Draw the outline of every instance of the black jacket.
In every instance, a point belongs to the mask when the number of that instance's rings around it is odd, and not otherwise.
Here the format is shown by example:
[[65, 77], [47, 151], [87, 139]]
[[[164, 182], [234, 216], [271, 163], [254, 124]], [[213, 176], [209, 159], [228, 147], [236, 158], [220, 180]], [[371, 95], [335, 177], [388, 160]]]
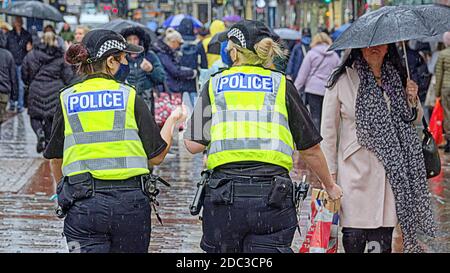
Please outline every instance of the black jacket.
[[25, 84], [29, 86], [28, 107], [29, 105], [28, 114], [32, 117], [40, 118], [49, 117], [53, 117], [54, 113], [59, 102], [59, 91], [70, 82], [73, 76], [73, 72], [71, 66], [65, 63], [63, 56], [64, 54], [62, 49], [58, 47], [48, 47], [44, 44], [40, 44], [24, 57], [22, 68], [22, 78]]
[[16, 65], [21, 65], [24, 58], [27, 54], [26, 46], [28, 42], [32, 43], [32, 37], [30, 33], [24, 29], [22, 29], [20, 34], [19, 34], [14, 30], [8, 32], [7, 35], [7, 41], [6, 48], [10, 51], [14, 58], [15, 59]]
[[7, 94], [11, 94], [13, 99], [17, 99], [18, 91], [18, 87], [16, 75], [16, 65], [14, 59], [12, 55], [8, 50], [4, 49], [6, 44], [6, 38], [4, 34], [0, 32], [0, 89], [0, 93]]

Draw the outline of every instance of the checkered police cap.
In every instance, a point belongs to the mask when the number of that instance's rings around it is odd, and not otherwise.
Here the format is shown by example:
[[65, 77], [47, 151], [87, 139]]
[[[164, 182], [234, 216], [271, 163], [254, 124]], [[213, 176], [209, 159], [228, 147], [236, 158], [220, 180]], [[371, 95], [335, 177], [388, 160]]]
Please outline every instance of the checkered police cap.
[[111, 30], [103, 29], [95, 29], [90, 31], [89, 31], [83, 39], [82, 44], [86, 47], [89, 54], [89, 58], [87, 60], [88, 64], [94, 62], [108, 56], [112, 53], [116, 52], [139, 53], [143, 51], [143, 48], [140, 46], [133, 45], [126, 42], [125, 38], [119, 34]]
[[219, 37], [219, 41], [223, 41], [228, 39], [240, 46], [248, 49], [255, 52], [254, 46], [260, 41], [265, 38], [271, 38], [276, 40], [276, 37], [264, 23], [258, 21], [248, 20], [243, 20], [231, 26], [230, 30], [226, 33], [226, 37]]

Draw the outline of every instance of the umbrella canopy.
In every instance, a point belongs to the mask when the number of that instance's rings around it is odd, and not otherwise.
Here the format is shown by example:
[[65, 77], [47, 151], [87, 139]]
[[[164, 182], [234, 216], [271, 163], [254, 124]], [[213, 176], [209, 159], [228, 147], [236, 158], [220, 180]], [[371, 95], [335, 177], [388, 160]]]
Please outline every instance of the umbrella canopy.
[[333, 44], [329, 50], [340, 50], [350, 48], [364, 48], [379, 45], [414, 39], [419, 39], [441, 35], [450, 29], [450, 7], [439, 5], [421, 5], [417, 6], [386, 6], [364, 15], [358, 19], [349, 27], [342, 34]]
[[235, 23], [240, 21], [243, 19], [238, 15], [229, 15], [224, 17], [223, 16], [222, 21], [227, 22]]
[[192, 20], [194, 22], [194, 26], [195, 28], [199, 28], [203, 26], [203, 24], [197, 19], [189, 15], [181, 14], [177, 14], [179, 15], [175, 15], [171, 16], [163, 22], [162, 26], [165, 28], [172, 27], [174, 28], [179, 26], [181, 22], [184, 18], [188, 18]]
[[33, 18], [52, 21], [59, 22], [64, 22], [63, 15], [54, 7], [48, 4], [43, 3], [38, 1], [22, 1], [18, 2], [15, 2], [6, 9], [0, 9], [0, 13], [4, 13], [9, 15]]
[[142, 24], [129, 20], [120, 19], [116, 19], [100, 26], [98, 27], [101, 28], [112, 30], [119, 33], [123, 30], [130, 27], [140, 27], [149, 35], [152, 42], [157, 40], [157, 37], [155, 33], [148, 28]]
[[301, 33], [295, 30], [287, 28], [280, 28], [278, 29], [274, 29], [274, 32], [281, 38], [279, 39], [288, 40], [299, 40], [302, 38]]
[[350, 27], [351, 23], [347, 23], [343, 25], [336, 29], [335, 30], [331, 35], [331, 38], [334, 40], [336, 40], [344, 31]]
[[226, 37], [226, 35], [228, 31], [223, 31], [225, 32], [220, 32], [213, 36], [208, 44], [208, 53], [221, 55], [220, 54], [221, 48], [221, 41], [225, 39], [222, 37]]

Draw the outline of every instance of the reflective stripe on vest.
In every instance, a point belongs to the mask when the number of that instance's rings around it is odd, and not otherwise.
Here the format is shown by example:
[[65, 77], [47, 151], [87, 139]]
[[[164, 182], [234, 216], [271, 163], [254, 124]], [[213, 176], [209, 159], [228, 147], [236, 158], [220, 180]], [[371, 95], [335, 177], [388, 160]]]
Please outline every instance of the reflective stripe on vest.
[[212, 154], [227, 150], [251, 150], [255, 149], [260, 150], [272, 150], [281, 152], [285, 154], [292, 154], [292, 148], [288, 145], [283, 142], [283, 141], [275, 139], [268, 139], [260, 138], [256, 139], [246, 138], [244, 139], [232, 139], [218, 140], [211, 143], [209, 149], [209, 154]]
[[89, 170], [99, 170], [116, 169], [139, 168], [148, 168], [147, 162], [143, 162], [141, 157], [123, 157], [121, 158], [102, 158], [76, 161], [65, 166], [64, 167], [64, 171], [67, 173], [73, 173], [88, 169]]
[[[294, 149], [293, 139], [289, 127], [285, 98], [286, 89], [284, 76], [280, 73], [267, 70], [260, 67], [234, 67], [214, 76], [210, 81], [209, 92], [211, 100], [212, 110], [211, 143], [208, 149], [208, 168], [212, 169], [223, 164], [242, 161], [256, 161], [272, 163], [284, 167], [289, 170], [292, 168], [292, 156]], [[228, 77], [224, 81], [222, 77]], [[266, 85], [260, 84], [265, 81]]]
[[[134, 117], [134, 107], [135, 91], [129, 87], [107, 79], [105, 84], [111, 83], [111, 88], [94, 91], [76, 91], [80, 86], [76, 85], [64, 91], [61, 95], [61, 101], [64, 108], [63, 114], [66, 126], [65, 133], [63, 167], [63, 175], [69, 176], [85, 172], [91, 172], [95, 178], [108, 180], [125, 179], [142, 174], [148, 173], [148, 160], [138, 133], [138, 129]], [[92, 120], [96, 120], [98, 124], [88, 123]], [[102, 121], [105, 114], [108, 118]], [[126, 117], [129, 112], [132, 117]], [[71, 97], [75, 94], [78, 98]], [[133, 99], [130, 103], [130, 95]], [[83, 81], [80, 85], [87, 83]], [[95, 78], [88, 81], [95, 81]]]

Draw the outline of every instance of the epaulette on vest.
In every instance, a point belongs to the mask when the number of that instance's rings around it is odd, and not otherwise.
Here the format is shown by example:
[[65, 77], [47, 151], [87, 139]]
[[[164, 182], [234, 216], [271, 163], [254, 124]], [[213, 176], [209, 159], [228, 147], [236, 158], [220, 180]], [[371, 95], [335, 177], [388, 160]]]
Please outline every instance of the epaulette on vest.
[[216, 76], [216, 75], [221, 73], [225, 71], [230, 69], [232, 67], [223, 67], [225, 68], [221, 68], [216, 72], [210, 75], [212, 76], [209, 77], [213, 78], [212, 77]]

